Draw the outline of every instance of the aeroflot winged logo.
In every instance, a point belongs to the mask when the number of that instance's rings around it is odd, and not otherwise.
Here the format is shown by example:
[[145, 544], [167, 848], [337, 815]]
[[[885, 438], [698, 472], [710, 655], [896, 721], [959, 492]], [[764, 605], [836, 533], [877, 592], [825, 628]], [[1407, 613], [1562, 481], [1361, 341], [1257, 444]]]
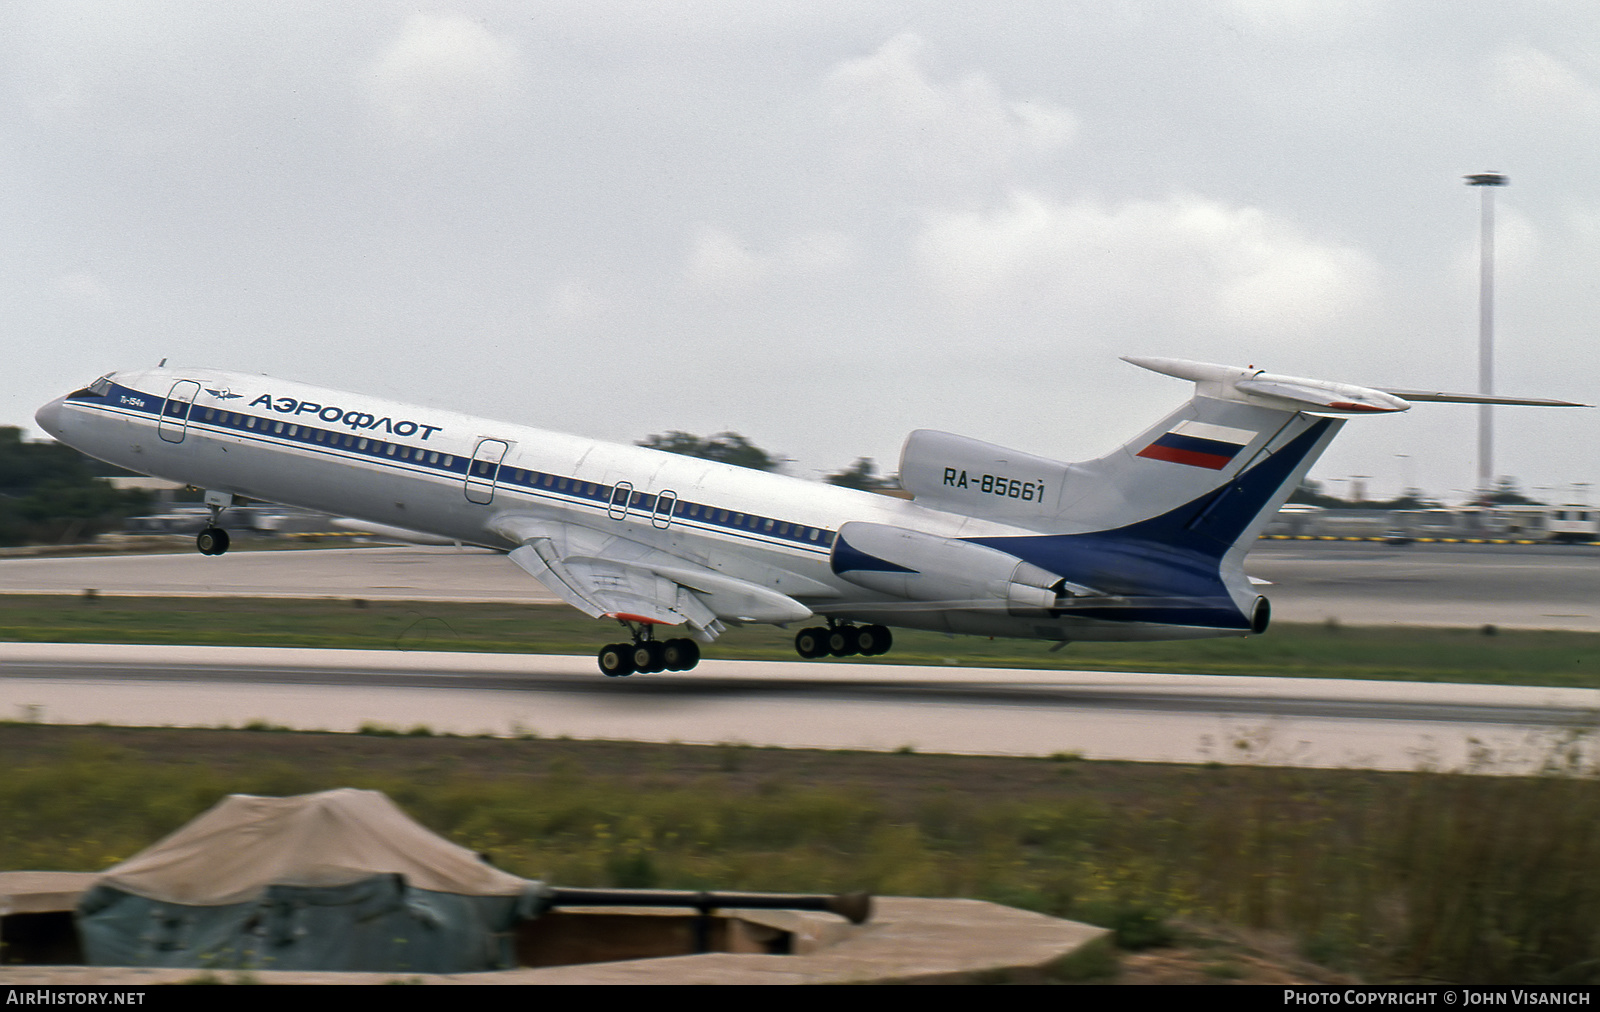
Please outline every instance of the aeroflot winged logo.
[[270, 394], [262, 394], [250, 403], [249, 407], [267, 407], [275, 412], [297, 416], [310, 414], [326, 423], [344, 424], [353, 430], [377, 430], [381, 428], [383, 432], [404, 437], [416, 435], [420, 431], [422, 440], [426, 441], [433, 433], [441, 431], [441, 427], [422, 424], [409, 420], [394, 420], [389, 417], [379, 418], [373, 414], [284, 397], [274, 399]]
[[1256, 431], [1234, 428], [1192, 420], [1181, 421], [1140, 451], [1137, 456], [1215, 470], [1225, 468], [1233, 459], [1256, 435]]

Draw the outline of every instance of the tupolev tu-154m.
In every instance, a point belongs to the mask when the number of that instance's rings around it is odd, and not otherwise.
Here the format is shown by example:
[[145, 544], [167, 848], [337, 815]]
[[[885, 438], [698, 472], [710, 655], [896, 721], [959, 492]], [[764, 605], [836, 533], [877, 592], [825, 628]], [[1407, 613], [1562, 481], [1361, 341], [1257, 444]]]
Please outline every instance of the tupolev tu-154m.
[[[238, 497], [293, 505], [500, 551], [557, 596], [593, 617], [621, 621], [631, 637], [598, 652], [606, 675], [691, 669], [728, 623], [806, 623], [794, 640], [801, 657], [880, 655], [891, 647], [890, 627], [1054, 641], [1176, 639], [1260, 634], [1268, 627], [1271, 605], [1244, 573], [1243, 559], [1263, 528], [1351, 415], [1400, 412], [1416, 400], [1573, 406], [1564, 401], [1376, 389], [1182, 360], [1128, 357], [1133, 365], [1196, 383], [1193, 398], [1118, 449], [1095, 460], [1067, 463], [940, 431], [914, 430], [904, 445], [898, 472], [908, 500], [258, 376], [213, 370], [160, 368], [111, 373], [39, 409], [36, 422], [53, 437], [103, 461], [202, 489], [211, 521], [196, 539], [201, 553], [219, 557], [229, 546], [221, 515]], [[658, 640], [657, 629], [685, 626], [689, 635]]]

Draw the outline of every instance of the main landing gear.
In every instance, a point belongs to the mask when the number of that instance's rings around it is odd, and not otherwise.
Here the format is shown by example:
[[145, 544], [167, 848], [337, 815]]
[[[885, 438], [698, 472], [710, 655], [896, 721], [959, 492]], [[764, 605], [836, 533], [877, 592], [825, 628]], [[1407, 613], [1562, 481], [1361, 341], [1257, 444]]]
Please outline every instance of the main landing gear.
[[232, 494], [206, 491], [204, 501], [210, 512], [208, 524], [198, 535], [196, 541], [199, 552], [204, 555], [213, 556], [224, 554], [229, 549], [230, 539], [228, 532], [218, 526], [218, 519], [222, 511], [233, 504]]
[[693, 639], [677, 638], [664, 641], [654, 641], [648, 626], [641, 632], [629, 627], [635, 637], [633, 644], [611, 644], [601, 648], [597, 656], [601, 672], [609, 677], [627, 676], [636, 673], [658, 673], [664, 671], [691, 671], [700, 661], [699, 645]]
[[803, 629], [795, 636], [795, 647], [800, 656], [809, 660], [825, 656], [844, 657], [853, 655], [874, 656], [886, 653], [892, 647], [892, 634], [886, 626], [875, 624], [858, 627], [850, 624], [835, 624], [830, 618], [828, 627], [815, 627]]

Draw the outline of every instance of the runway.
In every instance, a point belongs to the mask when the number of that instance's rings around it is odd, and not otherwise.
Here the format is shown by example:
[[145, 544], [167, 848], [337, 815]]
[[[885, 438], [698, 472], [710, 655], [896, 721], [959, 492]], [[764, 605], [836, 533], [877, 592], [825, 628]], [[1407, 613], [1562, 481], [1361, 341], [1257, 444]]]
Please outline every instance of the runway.
[[1295, 622], [1322, 622], [1332, 618], [1349, 625], [1478, 626], [1492, 624], [1506, 628], [1554, 629], [1600, 632], [1600, 546], [1421, 544], [1391, 546], [1379, 543], [1263, 542], [1246, 558], [1246, 572], [1273, 582], [1262, 590], [1272, 601], [1277, 620]]
[[[353, 731], [366, 724], [439, 733], [542, 736], [1037, 756], [1074, 752], [1087, 758], [1176, 762], [1240, 762], [1390, 769], [1440, 768], [1508, 772], [1534, 771], [1571, 740], [1592, 764], [1587, 732], [1600, 712], [1600, 691], [1195, 675], [947, 668], [802, 662], [705, 661], [693, 674], [600, 678], [592, 657], [135, 646], [28, 645], [0, 643], [0, 717], [61, 723], [238, 727], [256, 721], [308, 730]], [[1251, 555], [1247, 570], [1268, 580], [1277, 620], [1380, 625], [1484, 625], [1600, 631], [1600, 558], [1589, 548], [1268, 542]], [[215, 559], [192, 554], [0, 561], [0, 593], [137, 595], [318, 597], [444, 601], [549, 602], [554, 598], [501, 556], [486, 551], [410, 547], [286, 552], [237, 552]]]
[[[1102, 672], [949, 669], [805, 662], [706, 661], [694, 673], [605, 679], [594, 674], [592, 657], [190, 647], [0, 644], [0, 714], [15, 719], [60, 723], [239, 727], [256, 720], [306, 730], [353, 731], [371, 723], [402, 731], [421, 725], [435, 733], [562, 736], [668, 742], [1035, 756], [1074, 753], [1087, 758], [1143, 761], [1248, 763], [1411, 770], [1426, 767], [1512, 774], [1535, 770], [1570, 741], [1583, 739], [1600, 711], [1600, 690]], [[1584, 739], [1577, 753], [1594, 762]]]
[[[1348, 625], [1496, 626], [1600, 632], [1600, 548], [1585, 546], [1523, 546], [1293, 542], [1262, 542], [1247, 559], [1246, 571], [1271, 582], [1261, 591], [1272, 600], [1275, 621], [1319, 623], [1332, 619]], [[101, 595], [398, 599], [422, 601], [550, 603], [556, 598], [498, 553], [475, 549], [406, 547], [293, 551], [233, 552], [217, 558], [195, 553], [67, 558], [16, 558], [0, 560], [0, 594], [80, 594], [91, 588]]]

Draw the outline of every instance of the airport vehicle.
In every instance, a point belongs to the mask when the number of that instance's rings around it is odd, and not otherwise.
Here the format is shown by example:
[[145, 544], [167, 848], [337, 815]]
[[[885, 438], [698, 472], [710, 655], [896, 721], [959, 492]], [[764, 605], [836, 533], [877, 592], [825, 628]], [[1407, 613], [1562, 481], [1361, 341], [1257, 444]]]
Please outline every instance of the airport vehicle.
[[[630, 638], [598, 652], [606, 675], [690, 669], [728, 623], [805, 623], [794, 640], [801, 657], [879, 655], [890, 648], [890, 626], [1053, 641], [1182, 639], [1262, 633], [1270, 622], [1270, 605], [1243, 572], [1243, 556], [1349, 415], [1404, 411], [1410, 403], [1394, 392], [1173, 359], [1128, 358], [1136, 366], [1195, 382], [1195, 396], [1120, 448], [1097, 460], [1067, 463], [932, 429], [912, 432], [903, 448], [899, 476], [912, 501], [247, 374], [201, 369], [160, 368], [112, 373], [39, 409], [37, 424], [58, 439], [104, 461], [203, 489], [211, 520], [196, 540], [202, 554], [222, 555], [229, 545], [220, 517], [240, 497], [297, 506], [496, 549], [558, 596], [593, 617], [616, 619]], [[1423, 392], [1411, 399], [1479, 401], [1482, 397]], [[691, 635], [658, 640], [656, 629], [680, 625]], [[1490, 398], [1497, 403], [1563, 403]]]
[[1591, 543], [1600, 539], [1600, 510], [1583, 504], [1565, 504], [1567, 505], [1546, 508], [1544, 519], [1545, 539], [1552, 541], [1567, 543]]

